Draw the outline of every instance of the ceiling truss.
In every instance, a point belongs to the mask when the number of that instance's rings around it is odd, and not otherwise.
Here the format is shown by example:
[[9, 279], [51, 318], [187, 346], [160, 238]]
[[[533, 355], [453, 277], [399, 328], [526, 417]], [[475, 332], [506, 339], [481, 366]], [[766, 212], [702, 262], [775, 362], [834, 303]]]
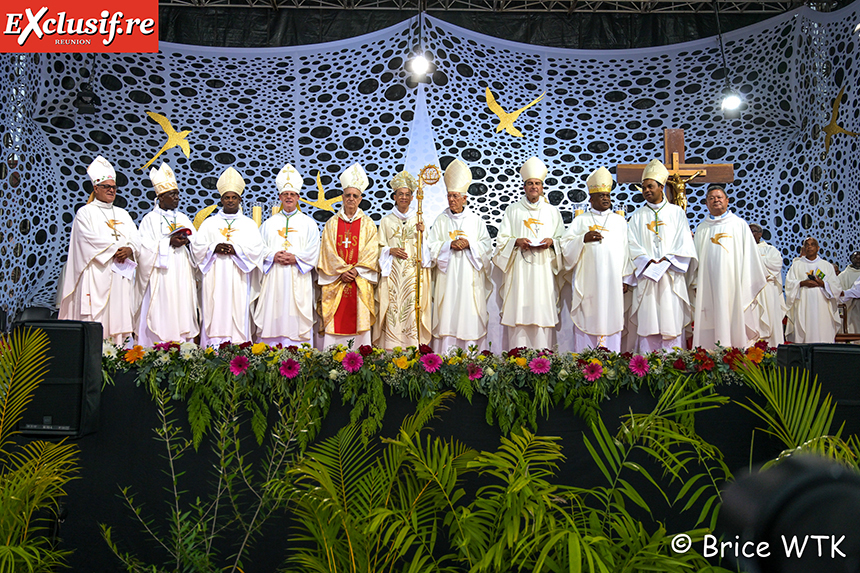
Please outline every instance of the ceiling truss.
[[[619, 1], [597, 0], [420, 0], [425, 11], [432, 13], [438, 11], [505, 12], [595, 13], [653, 14], [658, 13], [690, 14], [714, 12], [714, 3], [710, 0], [635, 0]], [[417, 11], [418, 0], [160, 0], [158, 5], [176, 7], [227, 8], [302, 9]], [[802, 6], [805, 2], [786, 0], [770, 0], [750, 2], [719, 0], [719, 10], [721, 14], [780, 14]]]

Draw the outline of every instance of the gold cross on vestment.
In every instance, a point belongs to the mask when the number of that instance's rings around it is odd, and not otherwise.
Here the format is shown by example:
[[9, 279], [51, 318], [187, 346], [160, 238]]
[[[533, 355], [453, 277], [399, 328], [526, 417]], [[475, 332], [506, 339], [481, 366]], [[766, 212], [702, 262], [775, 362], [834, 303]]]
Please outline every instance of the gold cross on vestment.
[[113, 232], [113, 236], [116, 241], [122, 236], [118, 232], [116, 226], [122, 224], [123, 222], [115, 219], [111, 219], [106, 222], [108, 226]]

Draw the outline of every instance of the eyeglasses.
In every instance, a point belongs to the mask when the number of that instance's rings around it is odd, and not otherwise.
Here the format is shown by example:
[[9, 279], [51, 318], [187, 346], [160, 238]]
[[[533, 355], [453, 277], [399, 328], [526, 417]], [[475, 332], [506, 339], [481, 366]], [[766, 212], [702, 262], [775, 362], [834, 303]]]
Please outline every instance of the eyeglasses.
[[102, 188], [103, 189], [116, 191], [118, 187], [115, 185], [98, 184], [94, 187]]

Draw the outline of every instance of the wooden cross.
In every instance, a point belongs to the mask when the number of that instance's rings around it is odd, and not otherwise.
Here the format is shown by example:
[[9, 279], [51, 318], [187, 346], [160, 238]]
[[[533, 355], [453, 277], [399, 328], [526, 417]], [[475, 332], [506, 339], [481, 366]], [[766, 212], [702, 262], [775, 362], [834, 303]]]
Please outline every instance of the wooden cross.
[[[704, 183], [730, 183], [734, 181], [733, 164], [685, 164], [684, 129], [668, 129], [664, 130], [664, 162], [669, 172], [669, 177], [666, 188], [667, 196], [670, 202], [686, 208], [686, 183], [695, 178]], [[618, 164], [616, 173], [617, 183], [640, 183], [643, 170], [647, 166], [641, 165]]]

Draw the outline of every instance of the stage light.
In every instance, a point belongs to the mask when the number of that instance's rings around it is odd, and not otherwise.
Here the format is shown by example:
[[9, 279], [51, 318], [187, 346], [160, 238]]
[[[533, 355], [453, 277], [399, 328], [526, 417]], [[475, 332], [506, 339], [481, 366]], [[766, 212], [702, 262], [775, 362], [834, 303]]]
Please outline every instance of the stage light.
[[742, 101], [737, 92], [730, 88], [726, 88], [723, 93], [723, 98], [721, 107], [723, 115], [726, 119], [739, 119], [741, 115], [741, 111], [740, 108]]
[[412, 60], [412, 69], [414, 73], [421, 75], [426, 75], [428, 71], [429, 67], [429, 62], [422, 54]]
[[84, 81], [81, 85], [75, 99], [72, 104], [77, 109], [79, 113], [91, 115], [97, 113], [98, 107], [101, 103], [100, 99], [93, 91], [90, 84]]

